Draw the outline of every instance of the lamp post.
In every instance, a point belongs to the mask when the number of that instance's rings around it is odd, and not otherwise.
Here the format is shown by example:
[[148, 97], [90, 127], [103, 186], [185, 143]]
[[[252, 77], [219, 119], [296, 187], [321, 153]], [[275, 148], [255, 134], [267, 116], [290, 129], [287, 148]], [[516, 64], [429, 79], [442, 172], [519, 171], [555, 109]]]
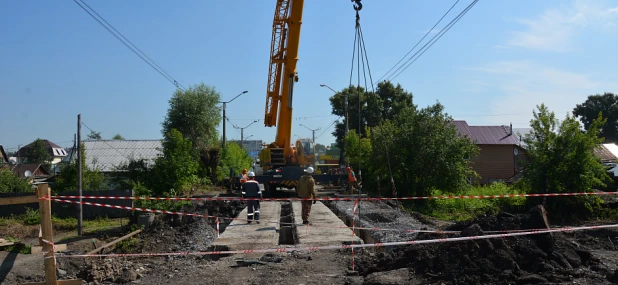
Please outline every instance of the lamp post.
[[244, 148], [244, 129], [248, 128], [250, 126], [256, 122], [258, 121], [256, 120], [254, 120], [254, 121], [245, 127], [244, 128], [240, 128], [234, 127], [241, 130], [241, 148], [245, 149]]
[[[344, 97], [344, 107], [345, 111], [344, 118], [345, 122], [344, 143], [344, 151], [347, 147], [347, 143], [345, 139], [345, 137], [347, 137], [349, 131], [348, 116], [348, 102], [349, 96], [346, 91], [346, 93]], [[332, 91], [337, 95], [337, 91], [325, 84], [321, 84], [320, 86], [322, 87], [326, 87]], [[348, 165], [347, 161], [347, 157], [346, 157], [343, 151], [342, 155], [344, 159], [343, 160], [346, 166]]]
[[[322, 128], [320, 127], [316, 129], [311, 129], [306, 126], [302, 124], [299, 125], [302, 126], [306, 128], [310, 131], [312, 132], [312, 142], [314, 146], [314, 156], [315, 154], [315, 131], [318, 131]], [[313, 166], [315, 170], [317, 168], [316, 163], [317, 159], [315, 161], [314, 159], [314, 164]]]
[[226, 104], [231, 102], [243, 94], [248, 93], [248, 91], [244, 91], [242, 92], [230, 100], [225, 102], [220, 101], [218, 102], [223, 104], [222, 108], [223, 112], [223, 126], [222, 145], [222, 149], [225, 149], [226, 143], [226, 119], [227, 121], [226, 112]]

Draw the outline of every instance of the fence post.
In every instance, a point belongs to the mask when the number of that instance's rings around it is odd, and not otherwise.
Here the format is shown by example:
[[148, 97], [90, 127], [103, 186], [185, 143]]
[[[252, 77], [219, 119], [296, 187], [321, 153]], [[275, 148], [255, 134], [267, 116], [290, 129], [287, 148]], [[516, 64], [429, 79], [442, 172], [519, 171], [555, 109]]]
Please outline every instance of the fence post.
[[[42, 235], [43, 239], [53, 243], [53, 237], [51, 217], [51, 200], [47, 199], [39, 200], [40, 219]], [[57, 285], [56, 265], [53, 247], [51, 244], [43, 242], [43, 251], [46, 252], [44, 261], [45, 269], [45, 285]], [[37, 198], [47, 197], [51, 196], [51, 190], [47, 184], [40, 184], [37, 188]]]

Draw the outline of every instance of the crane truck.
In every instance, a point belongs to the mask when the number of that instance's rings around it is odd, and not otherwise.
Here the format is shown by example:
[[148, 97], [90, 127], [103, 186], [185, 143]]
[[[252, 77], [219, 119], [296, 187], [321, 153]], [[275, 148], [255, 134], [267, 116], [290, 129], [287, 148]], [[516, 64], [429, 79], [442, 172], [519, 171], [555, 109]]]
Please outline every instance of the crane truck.
[[[292, 145], [292, 114], [294, 83], [298, 82], [299, 78], [296, 70], [300, 40], [301, 27], [304, 4], [304, 0], [277, 0], [273, 23], [270, 58], [264, 123], [266, 127], [277, 127], [275, 140], [259, 153], [259, 163], [263, 170], [262, 175], [256, 175], [255, 179], [264, 186], [264, 193], [266, 197], [272, 197], [278, 188], [296, 189], [300, 178], [307, 167], [315, 165], [316, 159], [314, 142], [309, 139], [298, 139]], [[314, 179], [318, 182], [337, 182], [345, 179], [345, 175], [331, 174], [313, 174]], [[354, 7], [358, 12], [361, 8], [360, 0], [351, 0], [357, 3]]]

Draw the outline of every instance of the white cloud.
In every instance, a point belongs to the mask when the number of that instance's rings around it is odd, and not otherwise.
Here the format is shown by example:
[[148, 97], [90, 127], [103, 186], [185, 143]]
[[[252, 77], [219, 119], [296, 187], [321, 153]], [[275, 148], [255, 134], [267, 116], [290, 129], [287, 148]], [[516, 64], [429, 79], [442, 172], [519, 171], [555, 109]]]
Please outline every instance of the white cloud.
[[565, 8], [552, 8], [545, 11], [540, 15], [533, 19], [519, 19], [518, 22], [525, 26], [525, 30], [513, 32], [508, 44], [525, 48], [549, 51], [558, 51], [563, 52], [572, 50], [574, 47], [574, 38], [581, 31], [586, 29], [607, 27], [608, 28], [613, 26], [613, 20], [618, 19], [618, 7], [614, 8], [609, 8], [598, 1], [592, 1], [574, 0], [571, 5]]
[[[501, 61], [474, 68], [472, 70], [480, 71], [490, 86], [499, 96], [494, 96], [489, 99], [488, 110], [490, 114], [511, 114], [516, 113], [521, 115], [506, 118], [519, 127], [527, 127], [521, 123], [529, 122], [532, 117], [532, 111], [543, 102], [556, 114], [558, 118], [562, 118], [578, 104], [584, 102], [588, 95], [610, 91], [609, 87], [618, 88], [616, 83], [588, 75], [558, 69], [527, 61]], [[505, 124], [505, 118], [500, 116], [486, 118], [489, 124]]]

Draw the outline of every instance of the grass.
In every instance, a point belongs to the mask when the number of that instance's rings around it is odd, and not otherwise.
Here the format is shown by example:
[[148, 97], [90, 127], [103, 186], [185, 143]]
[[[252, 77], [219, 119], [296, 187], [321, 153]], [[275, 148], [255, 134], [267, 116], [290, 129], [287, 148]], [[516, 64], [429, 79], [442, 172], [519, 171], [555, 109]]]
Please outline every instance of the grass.
[[[0, 226], [5, 226], [19, 224], [27, 226], [37, 225], [40, 224], [40, 215], [38, 210], [33, 210], [27, 207], [27, 212], [21, 215], [18, 215], [5, 218], [0, 218]], [[118, 218], [114, 219], [99, 217], [98, 218], [89, 220], [83, 220], [83, 230], [102, 230], [117, 227], [128, 224], [128, 218]], [[61, 217], [52, 216], [52, 224], [54, 229], [58, 231], [69, 231], [76, 230], [78, 222], [77, 218], [73, 217], [59, 218]]]
[[[484, 214], [495, 214], [502, 210], [508, 211], [511, 210], [518, 210], [525, 206], [526, 202], [526, 197], [515, 197], [513, 198], [477, 199], [433, 199], [425, 202], [422, 206], [418, 207], [408, 208], [442, 220], [457, 221], [462, 221], [472, 219], [477, 216]], [[520, 194], [517, 190], [502, 183], [494, 183], [489, 186], [471, 186], [459, 192], [445, 192], [437, 190], [432, 191], [431, 195], [435, 196], [442, 195], [488, 195], [511, 194]]]

